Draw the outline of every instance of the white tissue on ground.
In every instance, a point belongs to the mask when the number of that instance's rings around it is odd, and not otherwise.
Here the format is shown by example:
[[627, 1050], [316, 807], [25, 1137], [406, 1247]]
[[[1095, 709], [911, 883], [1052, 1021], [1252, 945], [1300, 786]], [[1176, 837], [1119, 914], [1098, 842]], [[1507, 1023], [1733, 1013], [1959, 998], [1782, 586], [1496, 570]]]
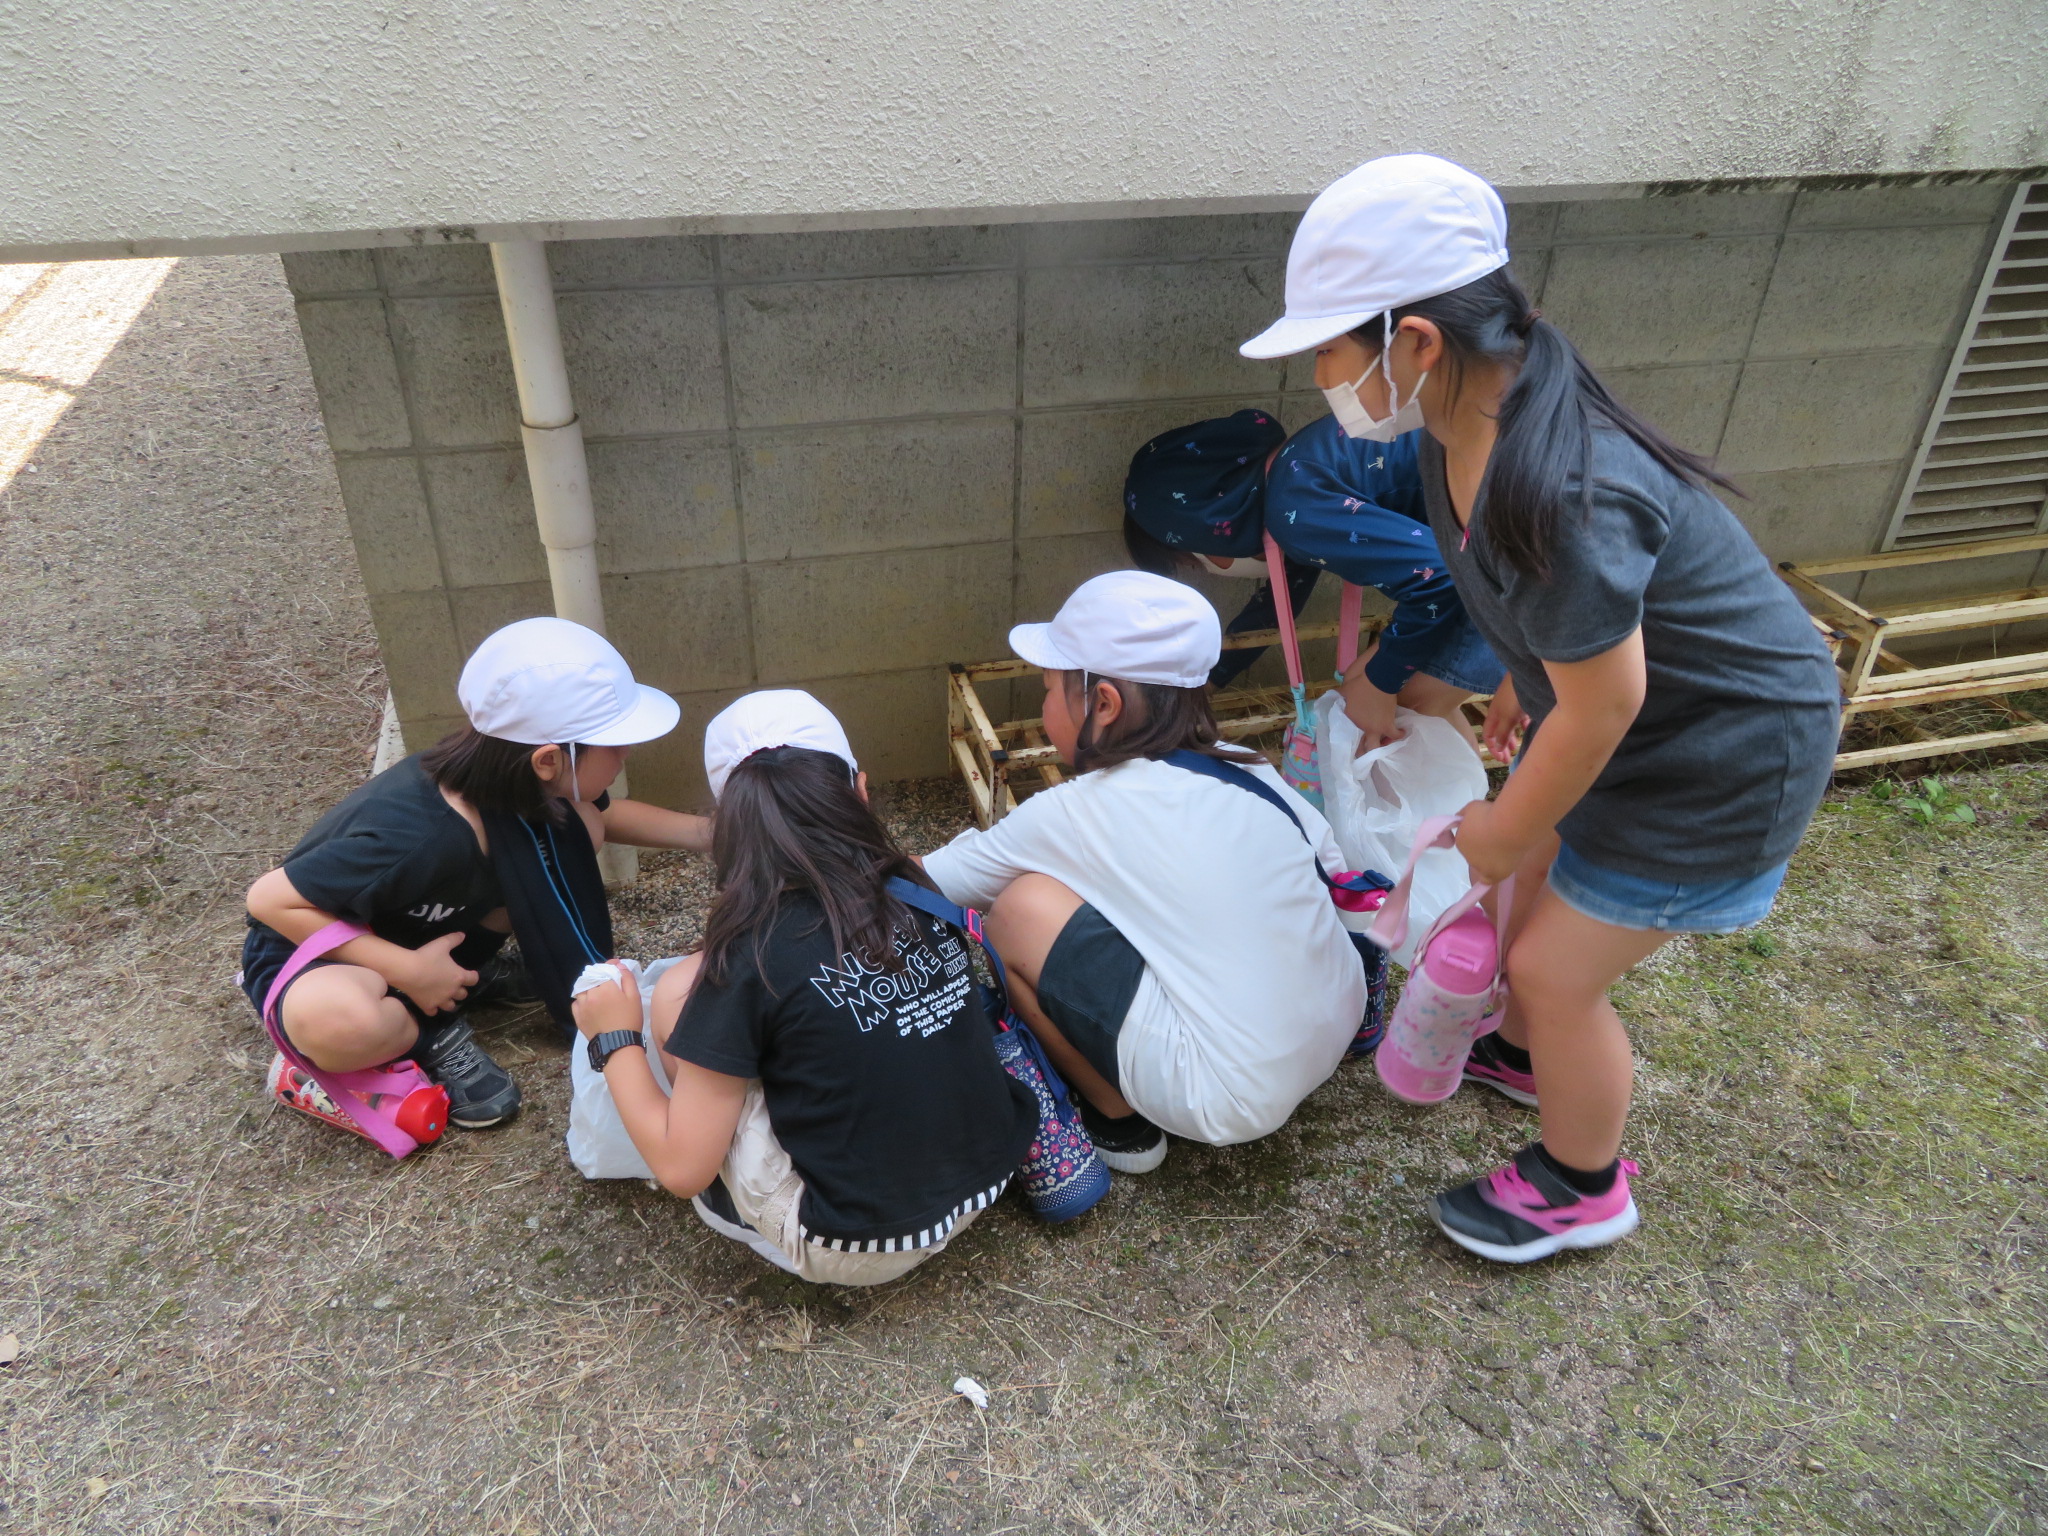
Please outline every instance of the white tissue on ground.
[[963, 1397], [979, 1410], [986, 1410], [990, 1404], [987, 1390], [974, 1378], [963, 1376], [955, 1380], [952, 1389], [954, 1393]]

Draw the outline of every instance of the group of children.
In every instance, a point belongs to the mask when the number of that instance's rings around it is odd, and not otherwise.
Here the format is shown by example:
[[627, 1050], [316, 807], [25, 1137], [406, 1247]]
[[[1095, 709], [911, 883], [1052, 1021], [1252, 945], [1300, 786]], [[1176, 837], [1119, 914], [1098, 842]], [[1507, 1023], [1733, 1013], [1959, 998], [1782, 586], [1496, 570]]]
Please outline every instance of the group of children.
[[[355, 1123], [322, 1079], [409, 1057], [446, 1093], [448, 1121], [476, 1129], [512, 1115], [519, 1090], [461, 1024], [463, 1006], [515, 983], [493, 957], [511, 932], [541, 999], [577, 1027], [647, 1168], [712, 1226], [807, 1279], [861, 1285], [893, 1279], [938, 1251], [1003, 1193], [1038, 1135], [1045, 1104], [1002, 1064], [974, 950], [993, 950], [1015, 1018], [1069, 1088], [1102, 1161], [1128, 1175], [1158, 1167], [1171, 1135], [1222, 1145], [1270, 1134], [1335, 1070], [1367, 1016], [1367, 977], [1356, 934], [1372, 920], [1329, 899], [1341, 859], [1326, 821], [1258, 755], [1223, 746], [1208, 694], [1224, 677], [1218, 613], [1175, 574], [1256, 570], [1269, 581], [1233, 627], [1262, 627], [1328, 569], [1393, 599], [1392, 622], [1339, 683], [1368, 749], [1399, 736], [1396, 705], [1456, 719], [1464, 699], [1491, 692], [1483, 736], [1512, 773], [1497, 797], [1465, 806], [1455, 835], [1476, 883], [1520, 889], [1506, 922], [1507, 1004], [1463, 1074], [1540, 1111], [1542, 1135], [1500, 1169], [1432, 1198], [1441, 1230], [1471, 1251], [1515, 1263], [1617, 1240], [1637, 1223], [1621, 1142], [1632, 1066], [1609, 986], [1676, 932], [1730, 932], [1765, 916], [1830, 771], [1839, 697], [1833, 664], [1804, 613], [1712, 489], [1728, 483], [1617, 402], [1510, 276], [1501, 202], [1479, 177], [1431, 156], [1369, 161], [1319, 196], [1294, 237], [1284, 317], [1242, 349], [1255, 358], [1310, 352], [1333, 414], [1290, 439], [1261, 411], [1176, 430], [1139, 449], [1126, 488], [1126, 537], [1136, 566], [1081, 585], [1051, 622], [1015, 628], [1011, 647], [1045, 674], [1044, 731], [1072, 775], [984, 829], [913, 858], [879, 824], [845, 731], [810, 695], [785, 689], [747, 695], [708, 723], [704, 759], [717, 810], [708, 820], [605, 795], [631, 746], [673, 729], [679, 713], [597, 635], [561, 620], [529, 619], [492, 635], [466, 665], [459, 692], [470, 726], [359, 788], [250, 891], [243, 983], [281, 1042], [272, 1091], [309, 1114]], [[631, 980], [576, 983], [614, 950], [595, 854], [605, 839], [709, 853], [717, 885], [700, 951], [665, 970], [648, 1026]], [[294, 971], [294, 950], [339, 920], [357, 935]]]

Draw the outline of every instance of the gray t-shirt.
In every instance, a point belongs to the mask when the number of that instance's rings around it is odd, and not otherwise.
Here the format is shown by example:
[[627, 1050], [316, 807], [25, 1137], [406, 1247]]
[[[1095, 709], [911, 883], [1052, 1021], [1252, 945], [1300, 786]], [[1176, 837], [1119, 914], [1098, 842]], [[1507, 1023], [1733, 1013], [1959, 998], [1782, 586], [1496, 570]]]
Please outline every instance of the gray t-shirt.
[[1670, 473], [1624, 433], [1600, 427], [1592, 433], [1591, 510], [1580, 511], [1578, 481], [1568, 485], [1548, 579], [1524, 577], [1488, 547], [1483, 490], [1466, 538], [1450, 506], [1440, 445], [1426, 440], [1420, 463], [1430, 523], [1466, 609], [1512, 676], [1521, 705], [1538, 726], [1556, 705], [1543, 661], [1570, 663], [1600, 655], [1642, 628], [1648, 687], [1641, 711], [1592, 787], [1558, 825], [1563, 840], [1596, 866], [1688, 885], [1754, 876], [1789, 858], [1828, 784], [1839, 730], [1840, 689], [1833, 661], [1808, 616], [1732, 513], [1716, 497]]

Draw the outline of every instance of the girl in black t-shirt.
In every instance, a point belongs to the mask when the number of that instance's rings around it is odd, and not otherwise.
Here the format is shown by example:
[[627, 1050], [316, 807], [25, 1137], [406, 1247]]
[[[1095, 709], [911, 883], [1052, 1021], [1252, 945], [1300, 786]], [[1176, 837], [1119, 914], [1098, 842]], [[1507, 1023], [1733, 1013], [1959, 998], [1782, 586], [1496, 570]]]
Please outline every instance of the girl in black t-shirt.
[[840, 725], [809, 694], [782, 689], [741, 698], [706, 729], [707, 770], [718, 801], [711, 844], [718, 886], [701, 951], [672, 966], [655, 986], [651, 1023], [663, 1060], [647, 1059], [638, 991], [609, 981], [578, 996], [574, 1011], [633, 1143], [659, 1182], [692, 1203], [707, 1224], [805, 1280], [862, 1285], [892, 1280], [940, 1250], [1002, 1192], [1037, 1129], [1036, 1100], [998, 1063], [993, 1032], [960, 935], [891, 895], [891, 878], [932, 887], [877, 821]]
[[[473, 1130], [501, 1123], [515, 1114], [521, 1098], [514, 1080], [476, 1044], [460, 1010], [484, 966], [513, 933], [544, 1002], [567, 1024], [569, 979], [610, 945], [610, 929], [594, 854], [608, 837], [639, 845], [707, 850], [710, 833], [705, 819], [607, 796], [630, 747], [672, 730], [679, 708], [669, 696], [637, 684], [617, 651], [593, 631], [563, 619], [535, 618], [510, 625], [488, 637], [465, 666], [458, 690], [470, 725], [369, 780], [320, 819], [285, 860], [250, 888], [241, 983], [260, 1015], [296, 949], [340, 919], [367, 930], [296, 972], [276, 1000], [285, 1038], [323, 1073], [347, 1073], [410, 1057], [449, 1093], [449, 1122]], [[361, 1128], [303, 1067], [277, 1054], [268, 1087], [282, 1103], [347, 1129]]]

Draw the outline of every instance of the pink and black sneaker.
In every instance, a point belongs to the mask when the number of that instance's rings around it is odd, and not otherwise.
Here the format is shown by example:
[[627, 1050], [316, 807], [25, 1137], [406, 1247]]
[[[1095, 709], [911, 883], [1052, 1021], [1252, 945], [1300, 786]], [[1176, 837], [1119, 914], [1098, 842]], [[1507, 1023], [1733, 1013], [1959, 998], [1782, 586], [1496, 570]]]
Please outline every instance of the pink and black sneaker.
[[1550, 1169], [1540, 1152], [1540, 1144], [1532, 1144], [1491, 1174], [1432, 1197], [1431, 1212], [1443, 1232], [1461, 1246], [1484, 1257], [1504, 1263], [1528, 1263], [1568, 1249], [1588, 1249], [1611, 1244], [1635, 1229], [1640, 1219], [1630, 1191], [1629, 1176], [1638, 1171], [1636, 1163], [1620, 1160], [1611, 1189], [1599, 1195], [1581, 1193]]
[[1475, 1042], [1463, 1066], [1462, 1081], [1481, 1084], [1491, 1088], [1519, 1104], [1535, 1108], [1538, 1103], [1535, 1080], [1531, 1071], [1511, 1065], [1500, 1049], [1497, 1035], [1489, 1034]]

